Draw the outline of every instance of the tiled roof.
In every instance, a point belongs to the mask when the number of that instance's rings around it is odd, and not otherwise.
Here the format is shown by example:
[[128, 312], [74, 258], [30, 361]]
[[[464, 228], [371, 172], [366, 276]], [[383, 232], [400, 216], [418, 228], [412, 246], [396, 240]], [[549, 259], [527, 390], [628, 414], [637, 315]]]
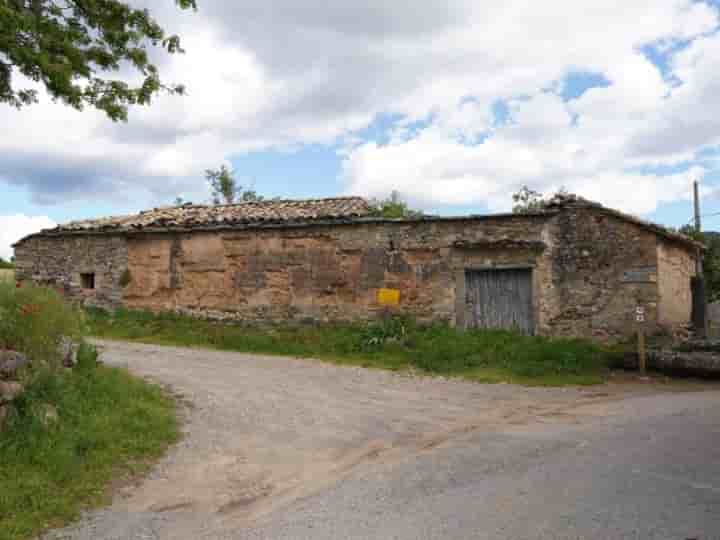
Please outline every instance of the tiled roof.
[[[369, 218], [380, 221], [399, 221], [374, 216], [372, 206], [362, 197], [338, 197], [334, 198], [301, 200], [272, 200], [215, 206], [187, 204], [180, 206], [158, 208], [131, 215], [70, 222], [51, 229], [47, 229], [20, 240], [18, 245], [30, 237], [68, 233], [120, 233], [146, 230], [150, 231], [225, 228], [254, 226], [311, 223], [315, 221], [326, 222], [355, 220], [359, 218]], [[661, 236], [703, 250], [702, 245], [684, 235], [661, 226], [604, 206], [598, 203], [573, 195], [556, 195], [540, 210], [526, 214], [540, 217], [558, 212], [570, 207], [591, 207], [647, 229]], [[504, 218], [517, 218], [518, 214], [492, 214], [453, 217], [423, 216], [407, 218], [407, 222], [456, 220], [461, 219], [480, 220]]]
[[341, 197], [337, 198], [306, 200], [272, 200], [212, 206], [187, 204], [180, 206], [158, 208], [127, 216], [120, 216], [70, 222], [42, 233], [50, 233], [95, 231], [111, 232], [131, 231], [155, 228], [168, 229], [180, 229], [273, 223], [298, 222], [355, 218], [369, 215], [371, 210], [366, 200], [359, 197]]

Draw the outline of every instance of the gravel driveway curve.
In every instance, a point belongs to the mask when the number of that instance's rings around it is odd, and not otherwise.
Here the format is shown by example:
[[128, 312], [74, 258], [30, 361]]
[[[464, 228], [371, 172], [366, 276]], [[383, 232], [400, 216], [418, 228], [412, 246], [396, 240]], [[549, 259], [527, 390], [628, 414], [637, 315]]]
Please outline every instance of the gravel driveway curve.
[[185, 437], [141, 484], [122, 488], [109, 508], [88, 513], [78, 525], [46, 535], [47, 539], [158, 539], [191, 540], [221, 538], [264, 520], [293, 502], [330, 488], [345, 478], [376, 466], [390, 467], [412, 456], [432, 452], [465, 436], [528, 429], [549, 423], [572, 426], [612, 415], [613, 405], [628, 397], [666, 391], [658, 385], [610, 384], [582, 389], [544, 389], [502, 385], [488, 385], [326, 364], [318, 361], [99, 341], [106, 364], [127, 367], [133, 372], [167, 386], [186, 403]]

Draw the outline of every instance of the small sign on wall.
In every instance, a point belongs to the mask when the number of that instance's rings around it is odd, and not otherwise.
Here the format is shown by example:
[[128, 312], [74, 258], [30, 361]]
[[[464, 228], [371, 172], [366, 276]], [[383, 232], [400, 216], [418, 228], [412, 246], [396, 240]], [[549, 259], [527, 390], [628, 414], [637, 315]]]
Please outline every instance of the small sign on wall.
[[641, 267], [628, 270], [624, 272], [622, 281], [625, 283], [653, 283], [657, 282], [657, 267], [653, 266], [648, 267]]
[[378, 292], [378, 303], [382, 305], [393, 306], [399, 305], [400, 301], [400, 291], [396, 289], [381, 288]]

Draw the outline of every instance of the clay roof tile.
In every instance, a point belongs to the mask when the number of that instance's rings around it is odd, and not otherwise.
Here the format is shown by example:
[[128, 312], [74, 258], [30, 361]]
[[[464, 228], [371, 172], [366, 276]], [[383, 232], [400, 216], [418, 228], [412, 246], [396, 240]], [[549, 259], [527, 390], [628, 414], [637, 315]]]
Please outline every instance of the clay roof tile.
[[275, 223], [356, 218], [370, 215], [371, 207], [365, 199], [358, 197], [340, 197], [336, 198], [301, 200], [278, 200], [256, 201], [214, 206], [185, 204], [181, 206], [156, 208], [131, 215], [69, 222], [47, 232], [115, 231], [140, 230], [150, 228], [188, 228], [208, 226], [249, 224], [254, 223]]

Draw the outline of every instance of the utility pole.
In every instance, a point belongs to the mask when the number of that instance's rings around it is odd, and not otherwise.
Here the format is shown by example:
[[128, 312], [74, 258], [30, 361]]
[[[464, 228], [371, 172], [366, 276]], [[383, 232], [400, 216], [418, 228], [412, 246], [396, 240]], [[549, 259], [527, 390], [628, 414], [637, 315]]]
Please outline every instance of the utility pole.
[[[699, 183], [696, 179], [693, 183], [694, 213], [694, 218], [695, 232], [699, 235], [701, 232], [701, 219], [700, 210], [699, 187]], [[702, 265], [702, 254], [699, 250], [696, 259], [696, 275], [701, 277], [703, 272]]]
[[[699, 337], [704, 338], [707, 334], [707, 321], [706, 310], [705, 287], [703, 276], [702, 251], [698, 249], [696, 257], [696, 276], [693, 294], [693, 302], [695, 305], [693, 309], [695, 331]], [[696, 179], [693, 183], [694, 213], [694, 218], [695, 230], [697, 234], [701, 233], [701, 220], [699, 190], [699, 183]]]
[[701, 219], [700, 212], [699, 189], [699, 183], [697, 180], [693, 182], [694, 196], [694, 219], [696, 232], [701, 232]]

